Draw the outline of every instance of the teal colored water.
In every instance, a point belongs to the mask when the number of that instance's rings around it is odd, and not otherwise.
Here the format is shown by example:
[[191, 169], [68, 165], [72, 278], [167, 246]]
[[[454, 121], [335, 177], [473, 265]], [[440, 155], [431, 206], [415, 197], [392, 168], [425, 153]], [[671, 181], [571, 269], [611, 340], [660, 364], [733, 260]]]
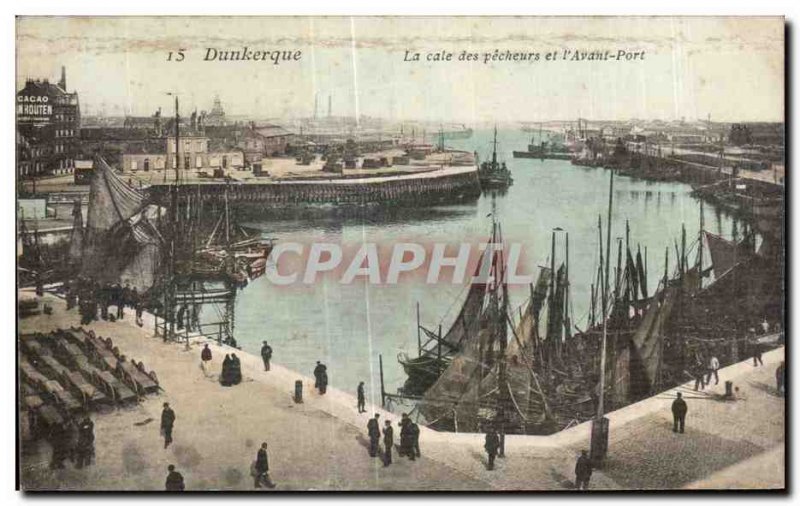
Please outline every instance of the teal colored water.
[[[343, 285], [331, 278], [323, 278], [311, 286], [277, 287], [264, 277], [251, 282], [238, 296], [236, 304], [235, 335], [241, 347], [256, 354], [265, 338], [274, 349], [274, 361], [310, 376], [317, 359], [327, 364], [331, 385], [354, 392], [359, 381], [364, 381], [372, 402], [379, 402], [378, 356], [383, 355], [386, 391], [394, 392], [406, 378], [396, 356], [402, 352], [417, 355], [416, 306], [419, 302], [421, 323], [434, 331], [441, 322], [445, 330], [457, 313], [464, 295], [464, 287], [449, 284], [427, 285], [424, 279], [408, 278], [395, 285], [368, 285], [360, 278], [353, 284]], [[498, 133], [499, 156], [513, 172], [514, 184], [505, 195], [496, 196], [496, 212], [506, 242], [523, 244], [523, 272], [537, 272], [536, 265], [549, 265], [552, 229], [559, 227], [569, 234], [569, 265], [574, 323], [585, 328], [590, 302], [590, 290], [599, 262], [597, 220], [602, 213], [605, 228], [610, 171], [598, 168], [583, 168], [571, 165], [569, 161], [513, 159], [511, 151], [526, 149], [531, 135], [520, 131], [505, 130]], [[492, 198], [483, 195], [475, 204], [410, 210], [392, 214], [371, 213], [363, 217], [335, 218], [302, 218], [248, 223], [280, 241], [331, 242], [356, 247], [364, 241], [389, 245], [401, 241], [462, 243], [487, 239], [491, 226]], [[669, 247], [670, 266], [675, 267], [675, 241], [680, 241], [681, 225], [686, 224], [688, 244], [697, 240], [700, 223], [700, 202], [690, 196], [691, 187], [685, 184], [644, 182], [615, 176], [612, 239], [612, 269], [616, 262], [616, 239], [625, 237], [625, 220], [629, 220], [631, 243], [647, 251], [649, 286], [651, 293], [664, 271], [664, 250]], [[491, 131], [476, 131], [471, 139], [447, 141], [449, 147], [478, 151], [482, 159], [491, 155]], [[704, 215], [707, 231], [731, 238], [736, 227], [729, 217], [718, 214], [706, 204]], [[528, 293], [527, 286], [510, 287], [513, 308], [523, 304]], [[558, 233], [556, 258], [559, 263], [565, 259], [565, 233]]]

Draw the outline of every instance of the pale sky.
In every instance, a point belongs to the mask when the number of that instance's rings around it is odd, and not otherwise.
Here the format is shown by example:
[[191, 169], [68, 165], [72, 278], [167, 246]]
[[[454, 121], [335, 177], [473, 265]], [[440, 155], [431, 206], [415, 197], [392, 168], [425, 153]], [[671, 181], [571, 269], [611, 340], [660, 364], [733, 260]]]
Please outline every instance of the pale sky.
[[[784, 121], [784, 18], [522, 17], [330, 17], [214, 17], [42, 18], [20, 17], [17, 23], [17, 84], [20, 89], [28, 77], [58, 80], [62, 64], [67, 67], [68, 90], [78, 90], [83, 111], [94, 115], [102, 106], [108, 114], [151, 115], [160, 105], [168, 115], [172, 112], [168, 91], [178, 91], [186, 108], [210, 109], [213, 96], [218, 93], [228, 114], [267, 117], [311, 116], [317, 94], [320, 113], [324, 115], [331, 94], [334, 115], [363, 114], [393, 119], [415, 119], [472, 123], [584, 118], [593, 119], [705, 119], [709, 113], [715, 121]], [[467, 62], [403, 62], [405, 51], [425, 53], [441, 51], [486, 53], [496, 49], [544, 54], [550, 51], [644, 51], [643, 61]], [[245, 45], [254, 50], [302, 50], [300, 62], [203, 62], [207, 47], [235, 51]], [[186, 49], [184, 62], [167, 62], [169, 50]]]

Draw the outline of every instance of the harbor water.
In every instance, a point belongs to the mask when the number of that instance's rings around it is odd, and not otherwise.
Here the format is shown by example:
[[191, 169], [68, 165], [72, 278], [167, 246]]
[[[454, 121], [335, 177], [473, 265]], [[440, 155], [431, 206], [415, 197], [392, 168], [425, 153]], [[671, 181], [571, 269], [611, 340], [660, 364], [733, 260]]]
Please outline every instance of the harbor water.
[[[610, 172], [601, 168], [583, 168], [562, 160], [514, 159], [511, 151], [527, 149], [531, 134], [516, 130], [498, 131], [498, 160], [507, 162], [515, 182], [504, 195], [484, 196], [472, 204], [371, 213], [344, 217], [303, 217], [275, 220], [256, 220], [245, 223], [280, 241], [341, 243], [346, 249], [367, 242], [389, 245], [399, 242], [443, 242], [454, 245], [488, 239], [493, 208], [506, 242], [522, 244], [521, 272], [533, 274], [550, 263], [552, 230], [556, 229], [556, 265], [566, 260], [565, 239], [569, 234], [569, 269], [573, 323], [582, 329], [587, 325], [591, 288], [599, 265], [597, 215], [603, 216], [604, 237]], [[327, 365], [331, 386], [354, 392], [359, 381], [365, 382], [369, 402], [380, 403], [379, 356], [383, 357], [386, 391], [395, 393], [407, 377], [397, 360], [398, 353], [417, 356], [416, 308], [418, 302], [421, 324], [435, 332], [441, 323], [445, 332], [457, 313], [465, 295], [465, 286], [446, 283], [428, 285], [423, 277], [401, 277], [400, 284], [369, 285], [362, 276], [349, 285], [330, 277], [319, 277], [314, 285], [277, 286], [265, 277], [254, 280], [238, 294], [235, 310], [235, 336], [242, 349], [257, 354], [263, 340], [268, 340], [274, 351], [273, 361], [309, 375], [318, 359]], [[615, 176], [612, 218], [612, 270], [616, 263], [616, 240], [625, 238], [625, 221], [629, 219], [631, 248], [647, 252], [648, 286], [651, 294], [664, 272], [665, 249], [669, 250], [670, 272], [674, 267], [683, 223], [687, 230], [687, 245], [696, 243], [701, 219], [700, 202], [690, 195], [691, 187], [678, 183], [653, 183]], [[448, 147], [478, 152], [482, 160], [491, 155], [491, 130], [476, 130], [472, 138], [447, 141]], [[705, 205], [705, 230], [730, 238], [738, 232], [732, 219]], [[515, 310], [525, 303], [529, 287], [512, 285], [510, 306]], [[695, 260], [696, 245], [688, 258]]]

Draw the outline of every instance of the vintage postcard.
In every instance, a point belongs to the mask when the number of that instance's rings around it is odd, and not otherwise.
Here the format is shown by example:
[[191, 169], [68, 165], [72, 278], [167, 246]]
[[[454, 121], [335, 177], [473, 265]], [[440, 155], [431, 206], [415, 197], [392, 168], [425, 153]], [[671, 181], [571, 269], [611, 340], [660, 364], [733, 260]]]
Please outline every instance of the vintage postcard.
[[16, 23], [17, 414], [19, 487], [25, 491], [501, 491], [786, 490], [785, 277], [785, 19], [777, 17], [100, 17], [18, 16]]

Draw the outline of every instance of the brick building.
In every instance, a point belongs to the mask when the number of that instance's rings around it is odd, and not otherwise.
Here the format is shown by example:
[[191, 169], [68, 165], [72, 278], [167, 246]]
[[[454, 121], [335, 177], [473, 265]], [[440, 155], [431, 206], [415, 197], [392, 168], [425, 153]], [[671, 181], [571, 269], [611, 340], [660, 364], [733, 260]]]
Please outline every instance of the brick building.
[[17, 157], [17, 169], [20, 179], [26, 179], [47, 175], [71, 174], [74, 169], [74, 162], [79, 150], [80, 120], [80, 108], [78, 94], [67, 92], [66, 71], [62, 66], [61, 79], [56, 85], [46, 80], [27, 79], [25, 86], [16, 93], [16, 111], [17, 133], [16, 139]]

